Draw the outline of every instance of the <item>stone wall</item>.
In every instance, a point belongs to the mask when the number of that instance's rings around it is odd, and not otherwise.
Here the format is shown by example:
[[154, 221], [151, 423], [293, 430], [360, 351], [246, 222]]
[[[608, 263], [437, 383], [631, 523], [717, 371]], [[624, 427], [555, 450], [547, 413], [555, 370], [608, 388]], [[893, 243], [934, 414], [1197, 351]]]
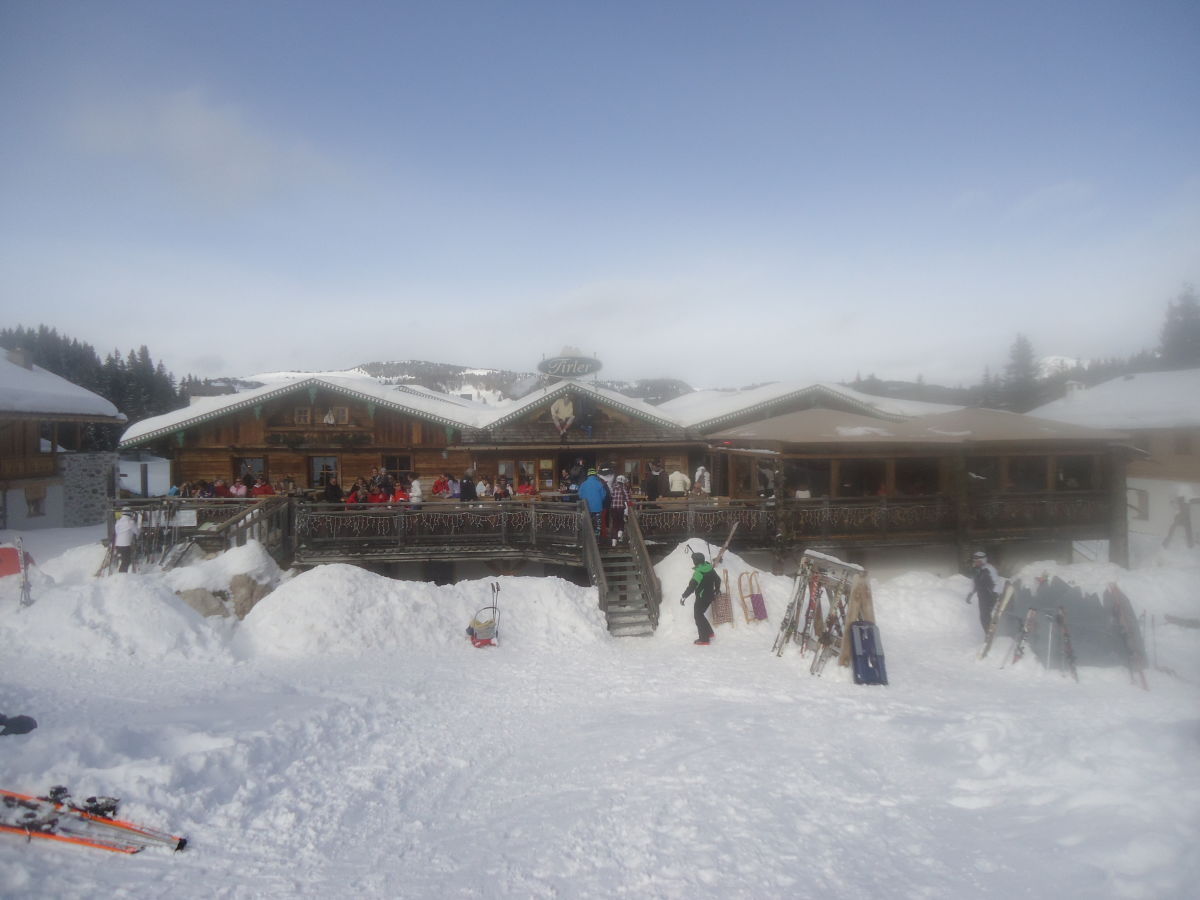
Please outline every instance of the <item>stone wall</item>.
[[114, 452], [91, 452], [87, 453], [63, 453], [58, 456], [59, 473], [63, 479], [63, 527], [77, 527], [105, 522], [111, 510], [111, 500], [115, 475], [118, 464], [118, 454]]

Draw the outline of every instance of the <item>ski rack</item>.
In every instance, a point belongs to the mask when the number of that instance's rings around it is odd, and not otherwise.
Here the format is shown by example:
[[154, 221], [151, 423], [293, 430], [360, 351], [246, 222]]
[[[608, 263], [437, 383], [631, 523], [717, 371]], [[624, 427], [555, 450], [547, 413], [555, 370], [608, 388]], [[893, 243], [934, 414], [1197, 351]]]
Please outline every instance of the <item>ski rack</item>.
[[802, 658], [811, 645], [815, 652], [809, 673], [819, 675], [830, 657], [840, 653], [845, 626], [845, 615], [854, 578], [866, 575], [864, 567], [812, 550], [805, 550], [795, 578], [792, 593], [772, 649], [777, 656], [781, 656], [789, 643], [799, 643]]

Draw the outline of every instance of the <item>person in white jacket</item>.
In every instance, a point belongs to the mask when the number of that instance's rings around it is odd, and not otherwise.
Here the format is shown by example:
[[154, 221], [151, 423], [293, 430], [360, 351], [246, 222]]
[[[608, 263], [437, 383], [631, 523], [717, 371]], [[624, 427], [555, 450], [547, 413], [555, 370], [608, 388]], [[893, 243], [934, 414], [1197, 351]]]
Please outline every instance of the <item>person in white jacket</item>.
[[671, 472], [668, 478], [671, 496], [679, 497], [685, 496], [691, 487], [691, 479], [677, 468]]
[[693, 490], [698, 494], [707, 496], [711, 494], [711, 476], [708, 470], [703, 466], [699, 466], [696, 471], [693, 483]]
[[124, 573], [129, 570], [132, 560], [134, 541], [140, 532], [140, 525], [133, 517], [130, 509], [127, 507], [122, 509], [120, 518], [116, 522], [114, 530], [114, 544], [119, 560], [119, 572]]
[[410, 497], [411, 507], [414, 509], [419, 509], [423, 501], [423, 493], [418, 474], [413, 472], [408, 492]]

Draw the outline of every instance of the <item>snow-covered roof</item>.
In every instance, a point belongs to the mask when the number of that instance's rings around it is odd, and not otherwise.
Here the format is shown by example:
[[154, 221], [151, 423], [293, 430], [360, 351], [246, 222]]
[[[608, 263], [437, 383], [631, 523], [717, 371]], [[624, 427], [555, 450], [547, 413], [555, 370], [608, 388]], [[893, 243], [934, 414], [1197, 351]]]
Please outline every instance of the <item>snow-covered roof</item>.
[[241, 409], [252, 408], [269, 400], [303, 390], [321, 388], [345, 396], [453, 427], [478, 427], [482, 418], [492, 414], [490, 410], [468, 401], [428, 392], [406, 391], [383, 385], [370, 376], [347, 376], [319, 375], [267, 385], [261, 388], [235, 394], [201, 398], [188, 407], [138, 422], [126, 431], [120, 443], [121, 448], [129, 447], [188, 428]]
[[35, 365], [28, 368], [13, 362], [0, 352], [0, 414], [15, 414], [25, 417], [76, 417], [99, 421], [125, 422], [126, 418], [111, 402], [99, 395]]
[[673, 417], [686, 427], [708, 430], [734, 418], [739, 418], [778, 403], [807, 398], [818, 398], [854, 409], [864, 415], [898, 421], [916, 416], [956, 410], [961, 406], [878, 397], [832, 383], [803, 384], [776, 382], [745, 390], [709, 390], [692, 392], [666, 402], [657, 407], [659, 411]]
[[[915, 439], [909, 422], [895, 422], [849, 412], [819, 408], [812, 408], [740, 425], [711, 434], [710, 439], [736, 443], [740, 441], [759, 442], [820, 444], [825, 443], [848, 444], [911, 441]], [[952, 442], [953, 438], [948, 437], [940, 438], [932, 437], [924, 440]]]
[[735, 446], [738, 441], [798, 444], [912, 443], [927, 444], [956, 444], [1019, 441], [1023, 443], [1072, 440], [1117, 441], [1126, 438], [1125, 433], [1044, 420], [1009, 412], [978, 408], [965, 408], [894, 422], [837, 410], [808, 409], [730, 428], [711, 434], [710, 439], [732, 442]]
[[1093, 427], [1127, 430], [1200, 426], [1200, 368], [1179, 371], [1143, 373], [1118, 377], [1090, 388], [1075, 390], [1064, 397], [1030, 411], [1031, 416]]

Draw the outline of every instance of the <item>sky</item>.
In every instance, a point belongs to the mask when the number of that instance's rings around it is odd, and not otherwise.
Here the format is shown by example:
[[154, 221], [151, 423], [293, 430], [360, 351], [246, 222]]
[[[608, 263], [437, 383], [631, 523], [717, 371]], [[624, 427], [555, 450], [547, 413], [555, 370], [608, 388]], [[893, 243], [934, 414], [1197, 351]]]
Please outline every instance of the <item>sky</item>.
[[1093, 359], [1156, 347], [1168, 303], [1200, 278], [1200, 5], [1190, 2], [608, 2], [107, 2], [0, 0], [0, 326], [50, 326], [107, 352], [145, 346], [175, 374], [211, 377], [281, 370], [336, 370], [371, 361], [415, 359], [526, 371], [568, 345], [600, 358], [607, 379], [682, 378], [701, 388], [774, 381], [847, 381], [860, 374], [958, 386], [1003, 369], [1017, 333], [1030, 336], [1036, 353]]

